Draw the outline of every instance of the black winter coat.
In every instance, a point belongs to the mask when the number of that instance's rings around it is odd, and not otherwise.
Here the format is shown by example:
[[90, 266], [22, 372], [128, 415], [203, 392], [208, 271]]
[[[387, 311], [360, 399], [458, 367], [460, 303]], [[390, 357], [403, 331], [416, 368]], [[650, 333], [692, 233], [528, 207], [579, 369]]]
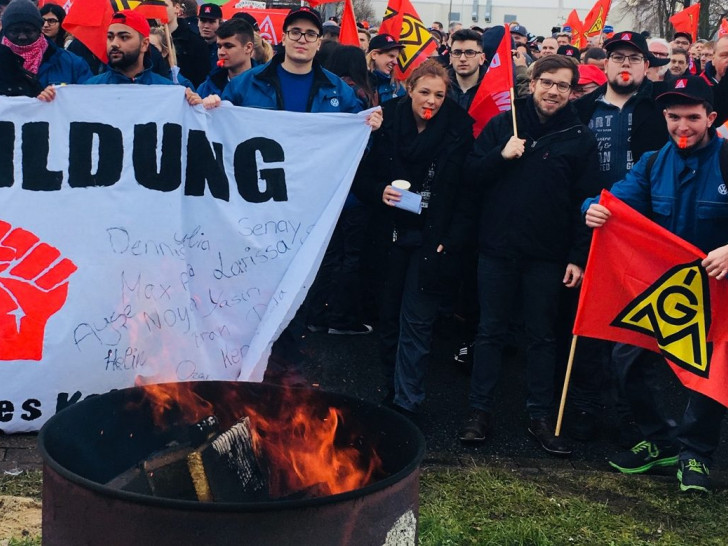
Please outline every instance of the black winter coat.
[[[630, 142], [630, 148], [635, 164], [645, 152], [657, 150], [667, 143], [669, 138], [662, 109], [655, 104], [656, 89], [653, 83], [645, 78], [635, 97], [636, 102], [635, 107]], [[605, 93], [607, 84], [605, 84], [574, 102], [579, 118], [584, 125], [588, 125], [596, 108], [596, 100]]]
[[[464, 177], [462, 171], [465, 158], [472, 147], [472, 118], [453, 101], [447, 97], [436, 116], [446, 123], [444, 135], [432, 156], [422, 165], [412, 165], [402, 150], [397, 128], [399, 116], [413, 116], [411, 98], [405, 96], [387, 102], [383, 107], [383, 125], [373, 136], [372, 147], [360, 165], [354, 182], [353, 191], [363, 201], [383, 211], [400, 234], [421, 220], [422, 261], [420, 265], [419, 289], [430, 292], [445, 292], [458, 276], [460, 253], [468, 240], [474, 238], [475, 212], [472, 196], [473, 187]], [[429, 207], [421, 219], [412, 213], [385, 205], [382, 201], [383, 190], [396, 178], [412, 181], [412, 191], [416, 190], [420, 179], [430, 164], [435, 164]], [[435, 251], [440, 243], [446, 248], [442, 254]]]
[[8, 47], [0, 44], [0, 95], [9, 96], [21, 96], [36, 97], [43, 89], [36, 76], [23, 68], [23, 58], [17, 55]]
[[512, 113], [507, 111], [492, 119], [480, 135], [466, 163], [466, 176], [472, 177], [479, 186], [481, 208], [479, 238], [479, 251], [487, 256], [503, 258], [521, 258], [585, 266], [591, 236], [580, 213], [581, 202], [600, 192], [597, 144], [594, 136], [579, 120], [569, 104], [557, 113], [544, 125], [539, 125], [531, 97], [516, 100], [518, 137], [526, 140], [525, 154], [518, 159], [504, 160], [500, 153], [513, 134]]

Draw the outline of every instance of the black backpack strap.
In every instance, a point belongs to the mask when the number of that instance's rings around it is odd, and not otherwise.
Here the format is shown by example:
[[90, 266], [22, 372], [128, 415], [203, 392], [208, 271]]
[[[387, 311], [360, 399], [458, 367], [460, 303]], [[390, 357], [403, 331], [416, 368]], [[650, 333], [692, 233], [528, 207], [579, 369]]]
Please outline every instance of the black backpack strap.
[[720, 151], [720, 156], [719, 160], [720, 164], [720, 169], [723, 181], [728, 187], [728, 139], [723, 139]]
[[[660, 151], [659, 149], [647, 159], [647, 162], [645, 172], [646, 179], [649, 181], [651, 180], [650, 178], [652, 169], [656, 161]], [[728, 163], [726, 165], [728, 168]], [[728, 156], [727, 159], [728, 161]]]

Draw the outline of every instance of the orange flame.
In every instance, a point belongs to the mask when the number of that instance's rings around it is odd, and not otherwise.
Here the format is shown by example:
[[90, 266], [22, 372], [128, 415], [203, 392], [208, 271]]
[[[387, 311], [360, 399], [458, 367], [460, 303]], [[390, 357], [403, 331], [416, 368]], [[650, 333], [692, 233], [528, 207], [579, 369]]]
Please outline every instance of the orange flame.
[[279, 498], [300, 493], [307, 497], [337, 494], [363, 487], [384, 476], [381, 459], [377, 454], [372, 441], [367, 441], [353, 424], [345, 423], [345, 410], [328, 406], [320, 394], [302, 389], [273, 389], [270, 396], [256, 396], [244, 401], [240, 390], [231, 385], [212, 403], [196, 392], [192, 383], [174, 383], [143, 386], [146, 396], [151, 404], [155, 426], [162, 427], [169, 422], [170, 412], [181, 414], [186, 422], [195, 423], [214, 413], [225, 430], [244, 416], [250, 417], [254, 450], [260, 463], [266, 466], [270, 498]]

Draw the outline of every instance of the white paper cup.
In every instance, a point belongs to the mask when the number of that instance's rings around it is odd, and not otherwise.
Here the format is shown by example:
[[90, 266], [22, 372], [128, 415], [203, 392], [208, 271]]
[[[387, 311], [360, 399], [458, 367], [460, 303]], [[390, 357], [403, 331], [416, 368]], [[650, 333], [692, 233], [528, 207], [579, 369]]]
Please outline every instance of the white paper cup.
[[397, 179], [399, 180], [394, 180], [390, 185], [398, 189], [405, 190], [405, 191], [409, 190], [411, 186], [410, 182], [406, 181], [407, 180]]

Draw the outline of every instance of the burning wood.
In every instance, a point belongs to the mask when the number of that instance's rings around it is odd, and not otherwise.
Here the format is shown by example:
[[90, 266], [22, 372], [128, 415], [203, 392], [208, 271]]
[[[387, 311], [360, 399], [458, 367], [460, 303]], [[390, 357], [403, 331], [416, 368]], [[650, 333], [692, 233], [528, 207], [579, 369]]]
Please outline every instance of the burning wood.
[[107, 485], [123, 490], [155, 496], [207, 502], [237, 502], [267, 499], [267, 484], [252, 447], [250, 421], [246, 416], [225, 432], [217, 433], [218, 421], [212, 416], [192, 426], [189, 431], [190, 442], [183, 444], [175, 442], [163, 450], [154, 453], [134, 467], [111, 480]]

